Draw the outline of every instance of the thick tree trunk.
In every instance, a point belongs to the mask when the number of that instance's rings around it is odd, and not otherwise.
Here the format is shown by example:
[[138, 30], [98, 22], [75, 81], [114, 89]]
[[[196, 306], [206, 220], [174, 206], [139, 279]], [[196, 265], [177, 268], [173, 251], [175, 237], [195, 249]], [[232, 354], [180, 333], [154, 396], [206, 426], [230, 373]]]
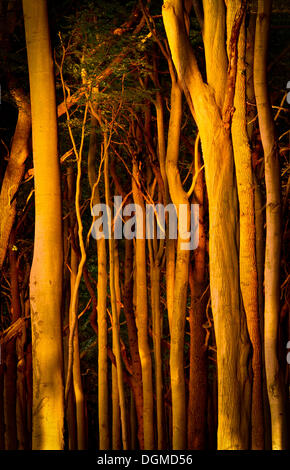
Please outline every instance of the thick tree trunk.
[[[227, 116], [230, 110], [226, 105], [226, 114], [217, 106], [219, 99], [218, 72], [214, 88], [207, 86], [203, 81], [191, 46], [188, 40], [184, 24], [184, 11], [180, 0], [164, 1], [163, 10], [163, 17], [173, 61], [187, 98], [194, 107], [194, 113], [201, 137], [209, 204], [209, 242], [211, 299], [214, 319], [217, 349], [218, 375], [218, 449], [248, 449], [249, 441], [250, 390], [248, 381], [247, 366], [249, 351], [245, 321], [240, 303], [239, 275], [237, 245], [237, 198], [233, 167], [233, 153]], [[215, 28], [216, 2], [212, 2], [208, 16], [203, 19], [209, 23], [207, 27]], [[230, 101], [230, 96], [226, 98]]]
[[[98, 283], [97, 288], [98, 300], [97, 311], [98, 333], [98, 408], [99, 430], [99, 447], [102, 451], [108, 449], [110, 444], [109, 433], [108, 386], [108, 373], [107, 350], [107, 267], [106, 241], [103, 237], [97, 241], [98, 269]], [[91, 129], [89, 150], [88, 157], [88, 173], [89, 181], [92, 193], [92, 201], [93, 205], [100, 203], [99, 189], [97, 184], [96, 159], [97, 144], [96, 137], [96, 129], [97, 119], [92, 115], [91, 122]]]
[[[202, 171], [200, 172], [197, 179], [194, 193], [193, 202], [199, 204], [199, 242], [193, 258], [194, 265], [189, 272], [189, 283], [191, 295], [191, 304], [189, 313], [190, 333], [190, 364], [189, 387], [188, 410], [187, 441], [187, 446], [189, 449], [202, 450], [207, 447], [206, 438], [207, 423], [208, 383], [207, 352], [206, 341], [206, 332], [204, 325], [206, 321], [206, 317], [205, 313], [208, 297], [205, 293], [206, 288], [205, 281], [205, 270], [206, 238], [204, 222], [204, 184]], [[195, 174], [199, 171], [200, 165], [200, 157], [198, 160], [198, 167], [194, 169]]]
[[64, 406], [62, 366], [61, 308], [62, 292], [63, 250], [59, 160], [57, 148], [57, 128], [54, 77], [48, 25], [47, 8], [45, 0], [23, 0], [23, 4], [30, 84], [34, 168], [35, 188], [35, 239], [33, 260], [30, 278], [30, 292], [33, 368], [33, 424], [32, 449], [63, 449], [63, 432]]

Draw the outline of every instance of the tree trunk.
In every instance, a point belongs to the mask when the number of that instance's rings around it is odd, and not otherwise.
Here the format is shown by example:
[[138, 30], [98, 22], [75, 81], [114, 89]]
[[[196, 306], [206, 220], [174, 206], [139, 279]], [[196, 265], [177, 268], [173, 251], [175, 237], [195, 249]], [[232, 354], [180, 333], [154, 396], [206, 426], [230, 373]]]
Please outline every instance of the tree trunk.
[[[110, 442], [109, 437], [108, 382], [107, 344], [107, 313], [106, 309], [107, 305], [107, 265], [106, 242], [104, 238], [100, 238], [97, 242], [98, 268], [98, 283], [97, 288], [98, 300], [97, 311], [98, 333], [98, 399], [99, 433], [99, 446], [100, 450], [104, 450], [109, 449]], [[91, 122], [91, 129], [89, 150], [88, 157], [88, 173], [89, 181], [92, 193], [92, 201], [93, 205], [100, 203], [99, 189], [97, 184], [96, 159], [97, 144], [96, 137], [96, 129], [97, 119], [92, 115]]]
[[[211, 296], [217, 347], [218, 381], [218, 449], [246, 449], [249, 444], [249, 415], [250, 401], [247, 368], [249, 349], [245, 321], [240, 303], [239, 277], [237, 243], [237, 200], [233, 164], [233, 154], [227, 114], [230, 110], [226, 105], [226, 113], [222, 113], [217, 104], [220, 88], [218, 78], [221, 72], [217, 69], [216, 82], [213, 89], [203, 82], [193, 51], [188, 39], [184, 23], [184, 11], [180, 0], [164, 1], [163, 10], [163, 17], [173, 61], [186, 96], [194, 108], [194, 115], [200, 132], [204, 161], [209, 204], [209, 260]], [[217, 2], [211, 2], [204, 10], [208, 13], [204, 19], [209, 28], [216, 28], [215, 23]]]
[[4, 402], [5, 440], [5, 450], [18, 450], [17, 437], [16, 414], [16, 386], [17, 368], [16, 345], [16, 341], [14, 337], [9, 342], [5, 344], [4, 357], [5, 366], [4, 379]]
[[[121, 429], [120, 414], [120, 408], [118, 386], [118, 379], [116, 367], [112, 363], [112, 450], [119, 450], [121, 447], [120, 433]], [[115, 284], [116, 306], [118, 322], [119, 324], [121, 299], [119, 277], [119, 261], [117, 240], [116, 239], [114, 249], [114, 278]], [[116, 346], [113, 342], [113, 353], [116, 358]]]
[[281, 246], [281, 213], [279, 156], [275, 136], [274, 120], [273, 120], [267, 86], [267, 50], [272, 0], [259, 0], [256, 24], [256, 30], [254, 60], [254, 84], [260, 131], [264, 154], [266, 193], [266, 240], [264, 282], [265, 295], [264, 328], [265, 361], [268, 395], [271, 414], [272, 436], [272, 450], [278, 450], [285, 449], [287, 440], [286, 429], [285, 392], [280, 370], [277, 354], [277, 347], [280, 305], [280, 268]]
[[143, 393], [143, 410], [144, 450], [152, 450], [154, 446], [153, 406], [152, 362], [151, 357], [151, 353], [148, 340], [148, 318], [147, 295], [146, 262], [145, 216], [145, 211], [142, 193], [139, 184], [139, 180], [138, 165], [136, 161], [133, 161], [133, 173], [132, 186], [134, 203], [142, 209], [142, 221], [137, 215], [136, 220], [136, 230], [139, 231], [139, 225], [143, 224], [143, 229], [142, 238], [136, 238], [135, 248], [136, 252], [135, 264], [136, 274], [135, 282], [136, 294], [136, 321], [138, 336], [138, 345], [142, 371]]
[[[116, 287], [115, 280], [115, 251], [113, 234], [111, 229], [111, 234], [109, 240], [109, 253], [110, 275], [110, 288], [111, 300], [112, 322], [113, 343], [116, 362], [117, 375], [118, 391], [120, 407], [121, 421], [122, 437], [123, 449], [127, 451], [129, 447], [126, 411], [126, 404], [122, 365], [121, 349], [120, 340], [119, 321], [117, 307]], [[109, 181], [109, 164], [108, 141], [107, 133], [105, 131], [104, 136], [104, 169], [105, 191], [105, 197], [107, 209], [111, 208]]]
[[35, 193], [35, 239], [33, 259], [30, 278], [30, 292], [33, 368], [33, 425], [32, 448], [36, 450], [63, 449], [64, 398], [63, 394], [61, 313], [63, 256], [62, 225], [59, 163], [57, 147], [57, 131], [54, 77], [48, 25], [47, 8], [45, 0], [23, 0], [24, 19], [28, 59], [31, 103]]
[[[252, 362], [253, 378], [252, 389], [251, 412], [251, 448], [255, 450], [264, 450], [264, 420], [262, 386], [262, 372], [263, 368], [258, 295], [258, 280], [256, 250], [255, 205], [255, 198], [254, 193], [255, 189], [252, 165], [252, 156], [247, 134], [246, 113], [246, 75], [245, 52], [246, 41], [245, 34], [245, 21], [243, 20], [238, 41], [238, 54], [237, 73], [234, 103], [235, 110], [232, 122], [232, 134], [240, 214], [239, 250], [240, 284], [243, 302], [247, 321], [247, 325], [253, 351]], [[241, 6], [241, 0], [235, 0], [228, 9], [228, 37], [232, 29], [235, 15]]]
[[124, 284], [124, 291], [123, 298], [124, 312], [127, 324], [129, 345], [130, 352], [132, 363], [132, 369], [133, 373], [132, 382], [132, 388], [135, 404], [138, 426], [137, 434], [140, 450], [144, 449], [144, 432], [143, 425], [144, 421], [143, 412], [143, 397], [142, 374], [141, 362], [139, 354], [137, 330], [133, 308], [133, 241], [127, 238], [125, 241]]
[[[189, 250], [182, 250], [181, 243], [187, 241], [182, 239], [182, 235], [178, 232], [178, 239], [176, 253], [175, 271], [173, 297], [172, 316], [170, 323], [170, 335], [171, 339], [170, 360], [170, 372], [172, 393], [173, 449], [184, 449], [186, 446], [186, 417], [185, 394], [184, 363], [184, 334], [186, 310], [189, 258]], [[176, 80], [172, 76], [171, 103], [171, 108], [168, 137], [168, 142], [166, 158], [166, 173], [168, 181], [169, 191], [171, 199], [176, 208], [178, 220], [180, 220], [179, 213], [179, 205], [182, 204], [187, 207], [187, 221], [189, 224], [190, 216], [190, 210], [187, 196], [185, 191], [183, 190], [177, 165], [178, 161], [182, 112], [182, 92]]]
[[[85, 400], [83, 390], [80, 366], [79, 346], [78, 329], [78, 320], [76, 324], [74, 336], [73, 359], [73, 387], [75, 400], [76, 412], [77, 445], [77, 450], [86, 450], [86, 434], [85, 411]], [[78, 257], [72, 246], [71, 249], [71, 268], [70, 275], [71, 297], [74, 290], [77, 275], [78, 267]], [[71, 315], [72, 306], [70, 304], [70, 317]], [[70, 318], [70, 322], [72, 322], [72, 318]]]

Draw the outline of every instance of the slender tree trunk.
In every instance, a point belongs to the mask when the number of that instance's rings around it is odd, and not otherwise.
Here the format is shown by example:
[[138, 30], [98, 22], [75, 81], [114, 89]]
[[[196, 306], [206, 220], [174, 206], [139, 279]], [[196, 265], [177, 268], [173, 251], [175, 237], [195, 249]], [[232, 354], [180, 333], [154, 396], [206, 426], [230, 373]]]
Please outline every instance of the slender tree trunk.
[[[121, 429], [120, 414], [120, 408], [118, 386], [118, 379], [116, 367], [112, 364], [112, 450], [118, 450], [121, 448], [120, 433]], [[121, 300], [119, 278], [119, 261], [117, 241], [115, 241], [114, 252], [114, 277], [115, 285], [116, 303], [117, 317], [119, 323], [120, 313], [120, 306]], [[116, 346], [117, 345], [113, 344], [113, 352], [116, 357]]]
[[[265, 367], [264, 340], [264, 266], [265, 252], [264, 229], [265, 222], [264, 217], [264, 203], [260, 184], [259, 169], [253, 167], [254, 185], [255, 209], [256, 255], [258, 282], [258, 297], [260, 324], [262, 347], [262, 376], [263, 398], [264, 422], [264, 428], [265, 450], [271, 447], [271, 421], [268, 397], [267, 388]], [[246, 80], [247, 114], [247, 131], [252, 149], [252, 159], [254, 162], [253, 154], [259, 152], [256, 140], [255, 124], [257, 118], [257, 114], [254, 85], [254, 56], [255, 42], [256, 20], [256, 13], [251, 13], [246, 36]]]
[[[99, 449], [104, 450], [109, 449], [110, 442], [109, 435], [109, 420], [108, 397], [108, 374], [107, 351], [107, 313], [106, 309], [107, 303], [107, 264], [106, 243], [104, 238], [100, 238], [97, 242], [98, 268], [98, 281], [97, 288], [98, 300], [97, 311], [98, 333], [98, 408], [99, 430]], [[89, 181], [92, 193], [92, 199], [93, 205], [101, 203], [97, 181], [98, 177], [96, 169], [96, 156], [97, 148], [96, 131], [97, 119], [92, 115], [91, 122], [91, 126], [90, 141], [88, 157], [88, 173]]]
[[4, 385], [4, 410], [5, 432], [5, 450], [17, 450], [18, 446], [17, 441], [16, 410], [16, 386], [17, 368], [16, 345], [16, 341], [13, 337], [9, 342], [5, 344], [5, 362]]
[[153, 261], [153, 253], [150, 257], [151, 302], [152, 314], [152, 330], [153, 342], [154, 358], [155, 372], [156, 394], [157, 427], [157, 432], [158, 450], [163, 450], [164, 441], [163, 404], [163, 389], [162, 366], [161, 344], [162, 330], [162, 321], [160, 307], [160, 268], [158, 260]]
[[25, 371], [26, 387], [26, 408], [27, 420], [28, 442], [28, 449], [30, 450], [32, 446], [32, 399], [33, 395], [32, 384], [32, 345], [31, 343], [27, 345], [26, 356], [26, 367]]
[[136, 425], [137, 425], [136, 418], [136, 412], [133, 391], [131, 391], [130, 400], [130, 432], [131, 430], [130, 439], [130, 449], [134, 450], [137, 448], [137, 444]]
[[[17, 437], [17, 415], [16, 411], [17, 407], [17, 365], [16, 342], [16, 338], [12, 338], [9, 342], [5, 344], [5, 359], [4, 388], [4, 405], [5, 427], [5, 446], [6, 450], [17, 450], [18, 446]], [[9, 250], [10, 273], [11, 293], [11, 323], [13, 324], [21, 315], [21, 310], [18, 285], [18, 272], [16, 264], [16, 256], [13, 249], [15, 241], [15, 231], [13, 230], [10, 235]]]
[[28, 145], [31, 128], [31, 121], [30, 106], [21, 89], [12, 89], [11, 94], [18, 108], [18, 116], [17, 123], [12, 143], [9, 161], [5, 173], [1, 188], [0, 197], [0, 211], [1, 215], [0, 224], [0, 268], [1, 270], [6, 254], [11, 230], [15, 219], [16, 211], [16, 201], [14, 198], [17, 192], [23, 176], [25, 168], [25, 161], [29, 153], [29, 145]]
[[[85, 400], [84, 396], [81, 376], [80, 363], [79, 349], [78, 326], [78, 321], [76, 324], [74, 337], [73, 358], [73, 387], [75, 400], [76, 410], [76, 418], [77, 440], [77, 450], [86, 450], [86, 434], [85, 411]], [[72, 296], [76, 280], [78, 267], [78, 257], [72, 246], [71, 251], [71, 259], [70, 284], [71, 288], [70, 291]], [[70, 304], [70, 315], [71, 317], [71, 306]], [[70, 322], [73, 320], [70, 317]]]
[[268, 394], [271, 414], [272, 436], [272, 449], [277, 450], [285, 449], [287, 440], [286, 433], [286, 418], [284, 388], [277, 355], [277, 349], [280, 303], [280, 268], [281, 246], [281, 213], [279, 156], [275, 136], [274, 120], [273, 120], [267, 86], [267, 51], [271, 8], [272, 4], [271, 0], [258, 0], [258, 9], [256, 27], [254, 62], [254, 83], [260, 131], [264, 154], [266, 193], [266, 241], [264, 282], [265, 294], [264, 327], [265, 362]]
[[142, 193], [140, 187], [138, 186], [139, 182], [138, 165], [136, 161], [133, 161], [133, 178], [132, 183], [134, 203], [142, 209], [142, 221], [137, 216], [136, 224], [138, 233], [138, 225], [143, 223], [143, 232], [140, 236], [140, 238], [136, 238], [135, 249], [136, 255], [135, 262], [136, 276], [135, 280], [136, 292], [136, 320], [138, 335], [138, 345], [142, 371], [143, 393], [143, 415], [144, 437], [144, 450], [152, 450], [154, 446], [153, 406], [152, 362], [151, 357], [151, 353], [148, 340], [148, 318], [147, 295], [146, 262], [145, 218], [145, 211]]
[[[24, 322], [22, 328], [15, 342], [15, 347], [17, 367], [16, 374], [16, 387], [15, 391], [16, 403], [16, 423], [18, 447], [19, 450], [27, 449], [27, 440], [26, 415], [26, 401], [25, 378], [25, 369], [26, 365], [25, 358], [24, 347], [26, 340], [26, 326]], [[12, 317], [14, 322], [21, 317], [21, 306], [18, 279], [18, 273], [17, 250], [15, 236], [15, 230], [13, 228], [10, 236], [9, 249], [10, 274], [12, 307]], [[13, 390], [10, 390], [11, 398], [13, 395]], [[9, 423], [8, 428], [11, 427]]]
[[[253, 350], [252, 363], [253, 376], [251, 408], [251, 447], [255, 450], [262, 450], [264, 446], [264, 420], [262, 386], [262, 372], [263, 368], [258, 295], [258, 279], [256, 253], [255, 203], [254, 193], [255, 189], [252, 165], [252, 156], [247, 134], [246, 113], [246, 76], [245, 53], [246, 40], [245, 35], [245, 21], [242, 22], [238, 43], [238, 54], [237, 73], [234, 103], [235, 110], [232, 123], [232, 135], [240, 214], [239, 252], [240, 282], [243, 303], [247, 320], [247, 326]], [[237, 0], [229, 6], [228, 21], [228, 36], [230, 35], [235, 15], [241, 5], [241, 0]]]
[[124, 288], [123, 301], [125, 317], [127, 322], [129, 346], [132, 363], [132, 369], [133, 373], [132, 382], [132, 388], [135, 404], [138, 426], [137, 435], [140, 449], [144, 449], [144, 432], [143, 425], [144, 421], [143, 412], [143, 397], [142, 374], [141, 362], [139, 354], [137, 330], [133, 309], [133, 241], [127, 238], [125, 241], [124, 284]]
[[35, 190], [35, 235], [34, 252], [30, 278], [30, 292], [33, 368], [33, 426], [32, 449], [48, 449], [57, 450], [63, 448], [64, 392], [62, 372], [62, 347], [61, 316], [63, 253], [59, 158], [58, 160], [56, 110], [53, 68], [48, 25], [47, 8], [45, 0], [23, 0], [24, 19], [28, 59], [31, 103]]
[[[191, 295], [191, 304], [189, 313], [190, 331], [190, 364], [189, 387], [188, 410], [187, 445], [189, 449], [201, 450], [206, 448], [206, 438], [207, 404], [208, 401], [207, 392], [208, 373], [207, 364], [206, 331], [204, 325], [206, 321], [205, 313], [208, 297], [205, 293], [206, 288], [205, 283], [205, 265], [206, 237], [204, 223], [204, 202], [203, 175], [201, 171], [197, 178], [193, 201], [199, 205], [199, 241], [198, 246], [194, 253], [193, 260], [194, 264], [189, 273], [189, 283]], [[194, 169], [195, 173], [199, 171], [200, 166], [200, 155], [198, 161], [198, 167]]]
[[[73, 250], [72, 244], [75, 244], [74, 235], [74, 230], [76, 222], [75, 214], [73, 211], [74, 205], [75, 183], [74, 166], [68, 166], [66, 177], [67, 185], [65, 195], [67, 196], [67, 200], [70, 213], [70, 216], [65, 218], [63, 223], [64, 241], [64, 255], [65, 265], [68, 264], [70, 250]], [[66, 416], [68, 439], [68, 450], [77, 450], [77, 438], [76, 419], [75, 400], [73, 387], [70, 387], [66, 405]], [[64, 289], [65, 297], [64, 302], [65, 306], [65, 310], [63, 322], [65, 325], [69, 325], [70, 321], [70, 313], [71, 293], [74, 289], [70, 286], [72, 274], [68, 269], [65, 269], [64, 274]], [[67, 376], [68, 360], [68, 346], [69, 338], [67, 333], [63, 338], [64, 352], [64, 375]], [[75, 272], [74, 274], [74, 280], [75, 278]]]
[[[174, 292], [170, 330], [171, 341], [170, 358], [170, 370], [172, 394], [173, 444], [173, 449], [184, 449], [186, 446], [186, 416], [185, 393], [184, 366], [184, 334], [188, 276], [189, 256], [189, 250], [182, 250], [181, 245], [183, 239], [179, 232], [176, 254], [174, 285]], [[181, 123], [182, 115], [182, 92], [176, 80], [172, 76], [171, 103], [171, 108], [166, 159], [166, 171], [171, 199], [176, 208], [179, 221], [179, 205], [182, 204], [187, 207], [187, 221], [190, 221], [188, 197], [182, 187], [177, 165], [178, 161]]]
[[3, 355], [3, 347], [2, 342], [0, 346], [1, 350], [1, 354], [0, 373], [0, 450], [5, 450], [5, 431], [4, 410], [4, 376]]

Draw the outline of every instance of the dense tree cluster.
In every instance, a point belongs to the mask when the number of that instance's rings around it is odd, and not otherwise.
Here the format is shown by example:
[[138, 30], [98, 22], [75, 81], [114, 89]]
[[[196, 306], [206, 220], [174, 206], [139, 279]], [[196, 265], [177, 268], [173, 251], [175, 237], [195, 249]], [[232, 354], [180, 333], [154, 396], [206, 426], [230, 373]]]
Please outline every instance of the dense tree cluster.
[[[288, 242], [289, 148], [289, 103], [287, 99], [290, 12], [287, 2], [266, 0], [176, 0], [86, 1], [4, 0], [0, 2], [1, 83], [0, 206], [0, 449], [235, 449], [286, 449], [289, 445], [289, 371], [287, 348], [290, 339]], [[190, 232], [194, 218], [196, 243], [192, 243]], [[176, 237], [171, 236], [169, 225], [176, 220]], [[150, 226], [147, 209], [152, 209]], [[159, 208], [168, 208], [161, 217]]]

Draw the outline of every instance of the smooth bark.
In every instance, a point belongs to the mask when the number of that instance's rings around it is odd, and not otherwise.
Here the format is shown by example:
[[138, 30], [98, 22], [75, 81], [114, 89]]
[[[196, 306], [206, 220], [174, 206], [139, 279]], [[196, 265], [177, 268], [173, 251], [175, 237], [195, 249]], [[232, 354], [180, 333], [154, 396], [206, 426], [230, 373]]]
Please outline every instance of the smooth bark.
[[57, 145], [57, 129], [55, 91], [53, 67], [48, 24], [46, 0], [23, 0], [23, 5], [30, 85], [35, 193], [35, 236], [33, 260], [30, 277], [30, 293], [33, 369], [33, 416], [32, 449], [46, 449], [57, 450], [63, 448], [64, 395], [62, 371], [62, 343], [61, 318], [63, 246], [59, 163]]

